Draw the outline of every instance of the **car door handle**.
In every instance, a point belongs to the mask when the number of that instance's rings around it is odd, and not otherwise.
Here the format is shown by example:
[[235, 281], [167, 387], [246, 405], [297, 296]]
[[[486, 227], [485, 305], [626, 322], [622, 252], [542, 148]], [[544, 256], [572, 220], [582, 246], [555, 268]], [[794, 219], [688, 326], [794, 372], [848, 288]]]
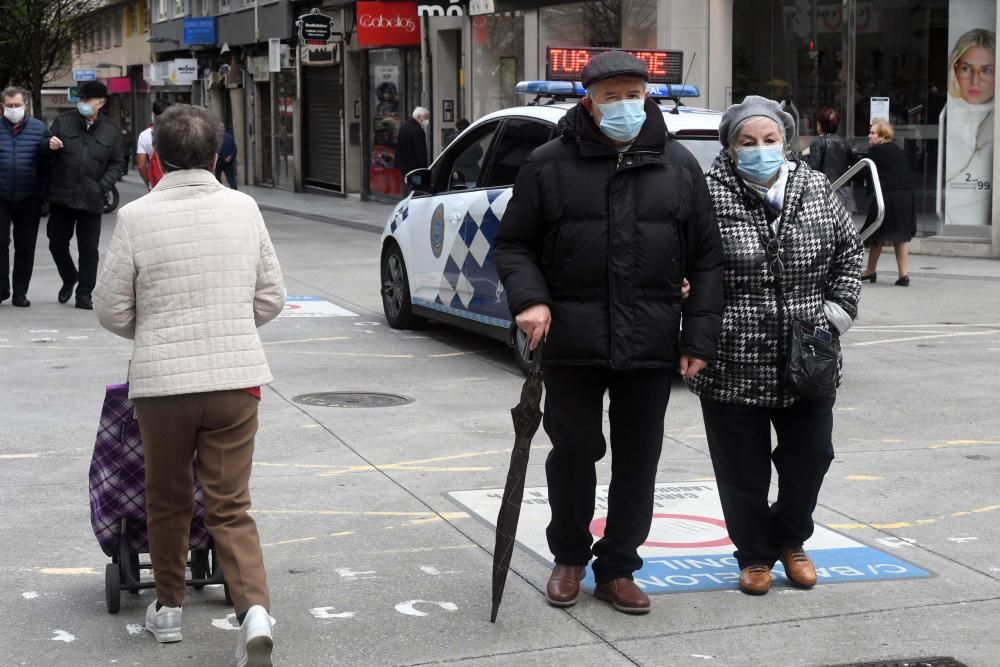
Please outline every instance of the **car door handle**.
[[449, 223], [453, 225], [458, 223], [462, 220], [462, 216], [458, 214], [454, 214], [450, 216], [449, 217]]

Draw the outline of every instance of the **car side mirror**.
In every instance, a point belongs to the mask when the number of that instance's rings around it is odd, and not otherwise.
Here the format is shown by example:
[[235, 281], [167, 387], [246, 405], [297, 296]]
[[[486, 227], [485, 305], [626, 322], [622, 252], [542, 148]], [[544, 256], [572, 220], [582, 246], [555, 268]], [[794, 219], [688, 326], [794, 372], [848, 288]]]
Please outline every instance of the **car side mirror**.
[[427, 193], [431, 191], [431, 170], [427, 168], [419, 168], [406, 173], [405, 180], [407, 184], [413, 192]]

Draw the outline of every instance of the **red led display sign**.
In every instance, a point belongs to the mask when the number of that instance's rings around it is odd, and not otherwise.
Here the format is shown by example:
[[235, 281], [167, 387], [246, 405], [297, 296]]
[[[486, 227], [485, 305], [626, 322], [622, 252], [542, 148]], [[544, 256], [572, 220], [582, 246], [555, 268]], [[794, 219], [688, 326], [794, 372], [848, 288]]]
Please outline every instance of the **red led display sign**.
[[604, 52], [614, 50], [623, 50], [645, 62], [650, 75], [650, 83], [678, 84], [683, 82], [683, 52], [670, 50], [642, 50], [575, 47], [547, 47], [546, 79], [558, 81], [580, 81], [582, 69], [592, 57]]

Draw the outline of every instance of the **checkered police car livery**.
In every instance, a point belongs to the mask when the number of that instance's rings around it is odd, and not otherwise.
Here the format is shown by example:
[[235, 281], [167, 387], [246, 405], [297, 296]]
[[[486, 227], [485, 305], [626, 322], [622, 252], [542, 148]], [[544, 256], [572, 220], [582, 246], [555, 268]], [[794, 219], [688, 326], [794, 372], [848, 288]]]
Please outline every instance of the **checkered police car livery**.
[[[510, 198], [518, 170], [533, 150], [557, 135], [557, 122], [573, 104], [561, 100], [584, 94], [580, 85], [566, 82], [525, 82], [518, 85], [518, 92], [538, 95], [533, 104], [497, 111], [478, 120], [447, 146], [429, 168], [412, 171], [406, 177], [413, 193], [398, 204], [387, 222], [382, 238], [381, 269], [383, 308], [390, 327], [411, 328], [421, 318], [441, 321], [506, 341], [511, 320], [503, 287], [497, 276], [493, 252], [494, 238]], [[659, 100], [669, 132], [690, 150], [706, 172], [720, 149], [717, 132], [721, 113], [681, 105], [678, 98], [698, 94], [694, 88], [650, 84], [651, 96]], [[537, 103], [547, 97], [548, 104]]]

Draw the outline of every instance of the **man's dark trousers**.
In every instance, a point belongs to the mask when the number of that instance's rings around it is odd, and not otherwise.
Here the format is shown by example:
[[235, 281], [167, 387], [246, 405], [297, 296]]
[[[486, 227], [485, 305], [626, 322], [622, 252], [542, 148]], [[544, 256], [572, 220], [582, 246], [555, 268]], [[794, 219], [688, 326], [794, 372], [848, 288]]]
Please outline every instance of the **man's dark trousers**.
[[[812, 536], [814, 529], [813, 516], [824, 477], [834, 458], [832, 438], [834, 400], [803, 400], [781, 409], [721, 403], [703, 398], [701, 402], [709, 448], [728, 532], [736, 548], [735, 556], [741, 569], [756, 564], [771, 566], [778, 560], [782, 548], [800, 546]], [[779, 483], [776, 503], [768, 505], [772, 461], [778, 474]], [[771, 450], [771, 428], [773, 424], [779, 444]]]
[[[668, 403], [673, 373], [667, 369], [615, 370], [593, 366], [571, 366], [545, 365], [544, 427], [554, 446], [545, 463], [552, 520], [547, 529], [548, 543], [557, 564], [586, 565], [594, 555], [593, 570], [598, 583], [623, 577], [632, 578], [632, 573], [642, 567], [642, 560], [636, 552], [648, 536], [652, 518], [655, 477], [662, 444], [665, 411]], [[596, 462], [605, 455], [606, 444], [602, 429], [604, 391], [609, 393], [612, 460], [612, 475], [604, 536], [592, 547], [591, 525], [595, 510]]]
[[[95, 286], [99, 259], [99, 242], [101, 227], [101, 214], [71, 208], [58, 204], [52, 204], [47, 227], [47, 233], [50, 241], [49, 248], [57, 267], [60, 276], [64, 285], [71, 285], [78, 281], [76, 292], [77, 299], [90, 297]], [[79, 272], [74, 264], [68, 247], [75, 231], [77, 238], [77, 246], [79, 253]]]
[[225, 173], [228, 184], [231, 189], [238, 190], [238, 185], [236, 175], [236, 165], [232, 162], [225, 162], [221, 160], [217, 162], [215, 174], [216, 178], [221, 181], [222, 174]]
[[[26, 296], [33, 270], [34, 256], [39, 225], [41, 206], [41, 199], [37, 196], [32, 196], [16, 202], [11, 202], [0, 199], [0, 265], [1, 274], [0, 279], [0, 295], [10, 292], [16, 296]], [[11, 282], [9, 250], [12, 230], [13, 232], [14, 257], [13, 278]]]

